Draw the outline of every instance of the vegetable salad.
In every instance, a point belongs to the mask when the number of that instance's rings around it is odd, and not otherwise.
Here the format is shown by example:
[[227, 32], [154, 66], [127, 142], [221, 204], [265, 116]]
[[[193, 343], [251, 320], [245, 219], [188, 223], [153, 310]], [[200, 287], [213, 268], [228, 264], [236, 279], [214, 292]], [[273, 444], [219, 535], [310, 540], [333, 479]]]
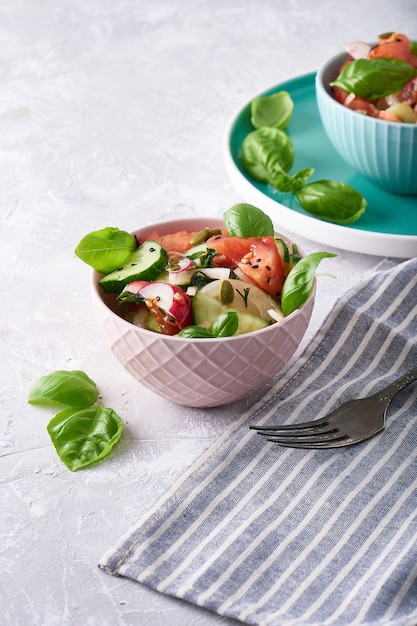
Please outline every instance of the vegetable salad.
[[296, 245], [290, 246], [281, 238], [275, 236], [271, 219], [258, 208], [247, 204], [238, 204], [224, 213], [224, 228], [207, 227], [198, 232], [180, 232], [163, 235], [151, 231], [139, 241], [134, 237], [116, 228], [107, 228], [88, 234], [78, 245], [75, 252], [80, 258], [103, 274], [98, 283], [104, 292], [114, 294], [118, 303], [120, 314], [132, 323], [153, 332], [190, 338], [226, 337], [251, 332], [279, 322], [304, 304], [311, 292], [317, 266], [323, 258], [336, 256], [327, 252], [317, 252], [300, 259]]
[[417, 42], [411, 41], [407, 35], [400, 33], [386, 33], [379, 36], [375, 46], [362, 42], [354, 42], [344, 46], [349, 55], [340, 69], [338, 77], [331, 84], [334, 98], [346, 107], [369, 116], [383, 120], [407, 123], [417, 123]]

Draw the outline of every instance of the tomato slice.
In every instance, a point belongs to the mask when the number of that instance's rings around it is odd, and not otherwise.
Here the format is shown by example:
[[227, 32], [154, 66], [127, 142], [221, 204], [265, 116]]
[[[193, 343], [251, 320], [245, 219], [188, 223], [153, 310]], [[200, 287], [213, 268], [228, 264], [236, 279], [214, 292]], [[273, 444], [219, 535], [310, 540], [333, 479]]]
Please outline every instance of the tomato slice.
[[[148, 240], [157, 241], [168, 253], [173, 252], [183, 253], [190, 249], [196, 245], [193, 241], [194, 237], [201, 231], [187, 231], [184, 230], [162, 235], [155, 231], [146, 234], [141, 237], [141, 243]], [[228, 233], [223, 229], [221, 229], [222, 234], [226, 235]]]
[[258, 286], [278, 299], [280, 297], [285, 276], [283, 262], [273, 237], [254, 237], [244, 238], [228, 236], [217, 236], [209, 239], [207, 243], [208, 247], [216, 250], [230, 267], [239, 267], [242, 272], [252, 281]]
[[181, 253], [191, 248], [193, 244], [191, 242], [193, 238], [197, 233], [199, 231], [189, 232], [184, 230], [179, 232], [163, 235], [161, 235], [157, 232], [152, 232], [141, 237], [141, 242], [148, 240], [156, 241], [158, 243], [168, 252], [177, 252]]

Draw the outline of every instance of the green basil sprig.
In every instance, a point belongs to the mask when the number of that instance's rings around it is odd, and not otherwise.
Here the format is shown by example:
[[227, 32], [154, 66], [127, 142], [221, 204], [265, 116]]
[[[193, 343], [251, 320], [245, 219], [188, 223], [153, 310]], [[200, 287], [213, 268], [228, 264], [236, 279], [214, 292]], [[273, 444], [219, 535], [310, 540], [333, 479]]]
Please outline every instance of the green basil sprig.
[[302, 306], [306, 301], [311, 292], [317, 267], [322, 259], [336, 256], [335, 254], [327, 252], [314, 252], [299, 260], [297, 264], [290, 271], [284, 283], [281, 298], [281, 306], [284, 316], [287, 316], [294, 311]]
[[111, 409], [100, 405], [77, 410], [69, 408], [58, 413], [48, 424], [47, 429], [56, 450], [60, 458], [71, 471], [75, 471], [101, 459], [107, 455], [120, 438], [123, 428], [123, 423], [120, 417]]
[[[271, 184], [281, 193], [291, 193], [295, 194], [302, 209], [308, 213], [323, 220], [340, 224], [349, 224], [357, 221], [364, 212], [367, 205], [366, 199], [357, 191], [347, 184], [330, 180], [323, 180], [307, 183], [314, 172], [314, 168], [304, 168], [293, 174], [289, 173], [294, 161], [294, 148], [288, 135], [282, 130], [268, 126], [262, 126], [247, 134], [242, 143], [242, 165], [250, 177], [257, 181]], [[268, 99], [265, 107], [268, 111], [268, 119], [265, 113], [264, 118], [268, 124], [274, 117], [285, 116], [285, 112], [272, 112], [273, 107], [279, 108], [284, 100], [278, 99]], [[257, 108], [262, 104], [262, 98], [257, 103]]]
[[257, 97], [252, 100], [251, 105], [251, 120], [252, 124], [255, 128], [266, 127], [275, 127], [282, 130], [287, 126], [292, 116], [294, 105], [291, 97], [289, 93], [285, 91], [281, 91], [267, 96]]
[[111, 409], [95, 404], [99, 394], [96, 384], [84, 372], [77, 370], [70, 371], [58, 370], [50, 374], [39, 378], [31, 387], [28, 398], [29, 403], [47, 407], [52, 406], [66, 406], [48, 424], [47, 429], [53, 444], [60, 458], [72, 472], [100, 459], [108, 454], [120, 438], [123, 428], [123, 423], [120, 417]]
[[109, 273], [122, 266], [129, 261], [136, 247], [136, 242], [133, 236], [126, 232], [114, 227], [107, 227], [100, 230], [94, 231], [86, 235], [80, 242], [75, 250], [75, 254], [83, 261], [98, 271], [105, 274]]
[[217, 338], [233, 336], [237, 332], [239, 319], [236, 311], [227, 311], [220, 314], [214, 322], [211, 328], [207, 328], [199, 325], [195, 325], [189, 326], [180, 331], [179, 336], [187, 338]]
[[250, 204], [244, 203], [240, 203], [234, 205], [223, 214], [224, 224], [227, 231], [231, 236], [244, 237], [255, 237], [274, 236], [274, 228], [271, 218], [260, 209]]
[[282, 173], [287, 171], [293, 166], [294, 154], [293, 146], [288, 136], [285, 132], [277, 128], [265, 127], [261, 127], [247, 135], [243, 141], [242, 148], [242, 161], [245, 169], [251, 177], [260, 182], [269, 182], [274, 179]]
[[373, 59], [360, 59], [353, 61], [345, 66], [340, 74], [330, 85], [339, 87], [348, 93], [352, 93], [359, 97], [366, 99], [376, 99], [383, 98], [391, 94], [401, 91], [405, 85], [417, 75], [417, 69], [410, 64], [400, 59], [387, 57], [380, 57]]
[[98, 390], [95, 382], [88, 377], [84, 372], [77, 370], [68, 371], [64, 370], [58, 370], [50, 374], [41, 377], [34, 382], [29, 392], [28, 403], [43, 406], [65, 406], [79, 408], [90, 407], [95, 403], [98, 397]]

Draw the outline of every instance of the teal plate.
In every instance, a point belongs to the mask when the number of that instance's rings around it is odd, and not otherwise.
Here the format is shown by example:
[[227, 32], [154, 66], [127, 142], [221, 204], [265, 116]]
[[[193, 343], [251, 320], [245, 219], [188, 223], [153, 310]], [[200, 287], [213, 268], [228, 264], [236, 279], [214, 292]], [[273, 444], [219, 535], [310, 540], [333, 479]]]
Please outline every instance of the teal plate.
[[256, 182], [247, 175], [242, 165], [241, 150], [243, 139], [253, 128], [250, 119], [250, 102], [233, 117], [225, 136], [224, 156], [226, 169], [233, 184], [244, 200], [257, 206], [269, 214], [277, 229], [286, 229], [301, 236], [332, 246], [363, 253], [401, 258], [412, 258], [417, 256], [417, 196], [396, 195], [383, 191], [358, 173], [342, 160], [329, 141], [320, 120], [315, 94], [315, 72], [284, 82], [260, 95], [264, 96], [284, 90], [289, 92], [294, 102], [294, 114], [286, 130], [294, 145], [295, 158], [292, 173], [308, 166], [316, 170], [310, 180], [331, 179], [347, 183], [359, 191], [366, 199], [368, 204], [364, 214], [352, 225], [337, 225], [308, 215], [299, 205], [294, 195], [280, 193], [271, 185]]

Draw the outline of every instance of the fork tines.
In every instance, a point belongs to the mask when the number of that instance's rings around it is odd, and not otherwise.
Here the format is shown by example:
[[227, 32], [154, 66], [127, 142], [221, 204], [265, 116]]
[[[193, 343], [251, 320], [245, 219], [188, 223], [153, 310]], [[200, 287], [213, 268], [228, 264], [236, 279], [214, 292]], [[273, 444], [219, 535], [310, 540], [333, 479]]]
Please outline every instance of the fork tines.
[[297, 424], [273, 426], [250, 425], [250, 428], [257, 431], [257, 433], [266, 437], [268, 441], [287, 447], [302, 448], [327, 448], [344, 446], [351, 442], [348, 435], [341, 433], [341, 431], [333, 426], [326, 420], [318, 420], [313, 424], [311, 421]]

